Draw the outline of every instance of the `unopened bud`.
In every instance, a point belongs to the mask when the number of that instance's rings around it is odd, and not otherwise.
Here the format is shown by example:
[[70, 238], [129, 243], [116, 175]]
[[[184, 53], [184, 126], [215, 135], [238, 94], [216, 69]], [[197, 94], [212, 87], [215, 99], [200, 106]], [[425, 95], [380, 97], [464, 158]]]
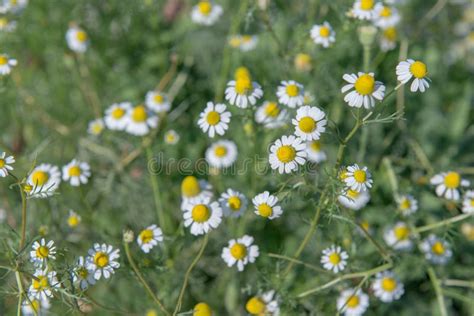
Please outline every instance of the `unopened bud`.
[[123, 236], [123, 240], [125, 243], [129, 243], [133, 242], [134, 238], [134, 234], [132, 230], [130, 230], [126, 229], [125, 231], [124, 229]]

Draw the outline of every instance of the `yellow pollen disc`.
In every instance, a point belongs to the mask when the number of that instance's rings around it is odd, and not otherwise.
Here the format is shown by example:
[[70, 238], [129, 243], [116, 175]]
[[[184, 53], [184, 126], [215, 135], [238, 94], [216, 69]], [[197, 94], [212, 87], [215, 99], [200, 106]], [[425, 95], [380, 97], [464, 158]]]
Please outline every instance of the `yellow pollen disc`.
[[404, 198], [400, 204], [400, 208], [403, 210], [409, 209], [411, 206], [411, 204], [409, 200], [410, 199]]
[[450, 172], [445, 176], [444, 181], [444, 183], [447, 188], [452, 189], [459, 187], [461, 180], [461, 178], [459, 174], [455, 172]]
[[330, 30], [329, 28], [325, 26], [321, 26], [319, 29], [319, 33], [321, 37], [325, 37], [325, 38], [329, 36], [330, 34]]
[[198, 5], [198, 9], [200, 13], [207, 16], [208, 15], [209, 15], [212, 9], [212, 6], [210, 2], [206, 1], [201, 1]]
[[410, 71], [413, 75], [415, 77], [420, 79], [425, 77], [427, 73], [427, 67], [425, 63], [418, 61], [416, 61], [410, 65]]
[[0, 158], [0, 168], [3, 168], [6, 164], [5, 160]]
[[353, 199], [357, 198], [360, 194], [360, 193], [354, 190], [349, 189], [346, 194], [349, 197]]
[[103, 268], [104, 267], [109, 263], [109, 259], [108, 254], [107, 254], [103, 252], [97, 252], [94, 256], [94, 262], [99, 268]]
[[280, 108], [278, 106], [276, 102], [268, 102], [265, 108], [265, 112], [266, 116], [271, 117], [276, 117], [278, 116], [280, 112]]
[[49, 249], [45, 246], [41, 246], [36, 249], [36, 256], [39, 258], [44, 259], [48, 257], [49, 253]]
[[397, 240], [404, 240], [408, 238], [409, 233], [409, 229], [405, 226], [399, 226], [394, 229], [394, 233]]
[[211, 214], [209, 208], [205, 205], [201, 204], [197, 204], [199, 205], [194, 206], [192, 210], [192, 218], [195, 222], [200, 223], [206, 222], [210, 217]]
[[194, 311], [193, 316], [212, 316], [212, 311], [209, 305], [203, 302], [199, 303], [194, 306]]
[[153, 239], [153, 231], [149, 229], [144, 229], [146, 230], [142, 230], [139, 235], [140, 240], [145, 244], [146, 244], [152, 241]]
[[474, 199], [471, 199], [470, 202], [470, 204], [473, 208], [474, 206]]
[[238, 260], [239, 260], [243, 259], [246, 255], [247, 253], [247, 249], [245, 245], [239, 243], [235, 243], [230, 249], [230, 252], [233, 257]]
[[251, 79], [248, 77], [240, 77], [236, 79], [235, 90], [237, 94], [244, 95], [248, 93], [251, 89], [252, 87]]
[[82, 278], [80, 279], [86, 279], [88, 277], [89, 273], [87, 269], [83, 267], [82, 267], [77, 270], [77, 274]]
[[328, 259], [331, 264], [336, 265], [340, 263], [341, 262], [341, 258], [339, 254], [334, 252], [330, 254]]
[[0, 18], [0, 28], [4, 27], [8, 24], [8, 20], [4, 18]]
[[384, 6], [380, 13], [380, 16], [383, 17], [390, 17], [392, 14], [392, 9], [391, 11], [390, 7]]
[[138, 122], [142, 122], [146, 121], [147, 118], [147, 114], [146, 109], [143, 105], [139, 105], [134, 108], [131, 115], [133, 121]]
[[115, 119], [119, 119], [122, 118], [125, 114], [125, 110], [121, 108], [116, 108], [111, 112], [111, 116]]
[[232, 37], [229, 41], [229, 45], [234, 48], [235, 48], [239, 47], [241, 43], [241, 39], [237, 36]]
[[265, 203], [263, 203], [258, 206], [258, 213], [263, 217], [270, 217], [273, 213], [272, 207]]
[[81, 170], [79, 166], [73, 166], [69, 168], [68, 173], [70, 177], [76, 177], [81, 175]]
[[287, 95], [291, 97], [295, 97], [298, 96], [299, 92], [299, 89], [297, 85], [293, 84], [288, 84], [286, 87], [286, 91]]
[[252, 36], [248, 35], [244, 35], [241, 37], [242, 41], [246, 43], [251, 41], [252, 40]]
[[4, 56], [0, 56], [0, 65], [6, 65], [8, 62], [8, 58]]
[[247, 312], [253, 315], [265, 315], [266, 305], [263, 300], [258, 297], [251, 297], [246, 304], [246, 308]]
[[351, 296], [347, 301], [347, 304], [346, 305], [351, 308], [354, 308], [358, 306], [359, 304], [359, 297], [355, 295]]
[[210, 111], [207, 115], [206, 120], [208, 124], [213, 126], [219, 123], [220, 121], [220, 114], [216, 111]]
[[216, 146], [215, 150], [214, 151], [215, 155], [220, 158], [224, 157], [225, 155], [226, 157], [227, 152], [227, 148], [224, 146]]
[[293, 147], [288, 145], [284, 145], [279, 148], [278, 149], [276, 153], [277, 157], [280, 161], [284, 163], [288, 163], [294, 160], [296, 156], [296, 152], [294, 148]]
[[241, 66], [236, 69], [234, 76], [237, 81], [240, 78], [246, 78], [250, 79], [251, 77], [250, 73], [247, 67]]
[[442, 242], [438, 241], [436, 241], [432, 246], [432, 252], [437, 255], [441, 255], [445, 253], [445, 248]]
[[366, 180], [366, 172], [362, 170], [356, 170], [353, 175], [355, 180], [359, 183], [364, 183]]
[[99, 124], [94, 124], [92, 127], [92, 133], [95, 135], [97, 135], [101, 133], [103, 129], [103, 127]]
[[32, 284], [34, 289], [39, 290], [45, 289], [48, 288], [49, 284], [49, 280], [48, 280], [47, 276], [37, 276], [37, 279], [33, 279]]
[[368, 74], [363, 74], [356, 80], [355, 85], [355, 89], [359, 94], [363, 95], [367, 95], [371, 94], [374, 90], [375, 86], [375, 81], [374, 77]]
[[72, 227], [76, 227], [79, 223], [80, 222], [79, 218], [75, 215], [71, 215], [68, 219], [68, 226]]
[[306, 133], [310, 133], [314, 131], [316, 129], [317, 125], [317, 123], [313, 118], [309, 117], [304, 117], [299, 121], [298, 125], [301, 130]]
[[344, 181], [347, 177], [347, 170], [341, 170], [339, 176], [340, 180]]
[[163, 96], [159, 94], [156, 94], [153, 98], [154, 102], [158, 103], [162, 103], [164, 100]]
[[228, 200], [228, 204], [231, 209], [235, 211], [239, 210], [241, 206], [241, 199], [239, 197], [235, 196], [231, 196]]
[[382, 289], [388, 292], [391, 292], [395, 290], [397, 285], [395, 279], [388, 277], [386, 277], [382, 279], [381, 284]]
[[321, 143], [318, 141], [312, 141], [310, 145], [310, 146], [313, 151], [319, 152], [321, 149]]
[[88, 37], [86, 33], [83, 31], [79, 31], [76, 33], [76, 37], [79, 42], [83, 42], [87, 41]]
[[361, 0], [361, 2], [360, 6], [362, 10], [371, 10], [374, 6], [374, 0]]
[[38, 186], [42, 186], [47, 182], [49, 178], [49, 174], [46, 172], [39, 170], [37, 171], [35, 171], [32, 175], [32, 182], [33, 184]]
[[196, 177], [192, 176], [188, 176], [183, 179], [181, 186], [182, 195], [186, 197], [193, 197], [198, 195], [201, 191], [201, 190], [198, 179]]
[[390, 41], [395, 41], [397, 37], [397, 32], [395, 27], [388, 27], [388, 28], [384, 30], [383, 34], [386, 39]]

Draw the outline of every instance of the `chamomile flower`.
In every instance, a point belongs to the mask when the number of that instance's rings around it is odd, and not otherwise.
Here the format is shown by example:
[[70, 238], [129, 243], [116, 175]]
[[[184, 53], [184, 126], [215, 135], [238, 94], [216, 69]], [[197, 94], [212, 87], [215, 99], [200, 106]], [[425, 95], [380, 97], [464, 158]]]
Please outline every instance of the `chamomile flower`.
[[140, 104], [128, 110], [127, 116], [127, 121], [125, 129], [126, 132], [136, 136], [142, 136], [147, 135], [150, 131], [158, 126], [158, 118], [155, 114], [148, 111], [145, 106]]
[[386, 52], [392, 50], [396, 47], [397, 33], [397, 31], [395, 27], [388, 27], [382, 31], [380, 38], [380, 47], [382, 51]]
[[43, 316], [47, 315], [48, 311], [50, 307], [50, 303], [48, 299], [40, 299], [36, 298], [33, 296], [29, 296], [23, 301], [21, 309], [22, 313], [22, 315], [27, 316]]
[[213, 314], [211, 307], [206, 303], [202, 302], [201, 302], [197, 304], [196, 304], [193, 309], [193, 316], [212, 316]]
[[356, 18], [362, 20], [371, 20], [375, 19], [377, 15], [376, 6], [375, 0], [356, 0], [352, 8], [352, 15]]
[[418, 208], [418, 202], [413, 196], [409, 195], [404, 195], [397, 197], [396, 201], [398, 205], [398, 210], [403, 214], [401, 215], [407, 216], [412, 214], [416, 212]]
[[389, 271], [385, 271], [377, 274], [375, 279], [372, 284], [372, 288], [375, 296], [381, 300], [382, 302], [387, 303], [397, 300], [404, 294], [404, 286], [393, 272]]
[[410, 91], [414, 92], [419, 91], [423, 93], [429, 87], [428, 76], [427, 78], [428, 70], [426, 64], [420, 61], [416, 61], [412, 59], [407, 59], [406, 61], [402, 61], [397, 65], [396, 70], [397, 80], [404, 84], [408, 83], [414, 77], [410, 87]]
[[157, 225], [153, 224], [153, 225], [147, 227], [140, 232], [137, 238], [137, 242], [143, 252], [148, 253], [154, 246], [158, 245], [158, 242], [162, 242], [163, 240], [163, 235], [162, 231]]
[[164, 138], [165, 143], [169, 144], [170, 145], [174, 145], [179, 142], [180, 136], [175, 130], [171, 129], [172, 130], [169, 130], [165, 133]]
[[220, 195], [222, 196], [218, 199], [225, 216], [236, 218], [242, 216], [246, 210], [248, 205], [248, 201], [246, 197], [241, 193], [232, 189], [226, 189], [228, 190]]
[[364, 314], [367, 309], [369, 305], [369, 299], [368, 295], [363, 292], [362, 290], [354, 288], [348, 288], [350, 289], [343, 290], [337, 300], [337, 307], [338, 311], [342, 312], [344, 316], [358, 316]]
[[35, 167], [29, 176], [28, 175], [27, 183], [29, 186], [27, 192], [29, 196], [34, 197], [44, 198], [52, 195], [59, 185], [61, 181], [61, 174], [58, 167], [50, 164], [40, 164], [39, 166]]
[[427, 260], [434, 264], [440, 265], [444, 265], [449, 261], [452, 256], [452, 251], [450, 246], [448, 242], [432, 234], [427, 237], [427, 238], [423, 240], [420, 246], [421, 249], [424, 253]]
[[308, 161], [315, 163], [319, 163], [324, 161], [328, 158], [327, 157], [326, 153], [321, 149], [321, 142], [318, 140], [312, 140], [314, 141], [307, 142], [306, 145], [306, 149], [307, 157]]
[[295, 135], [302, 139], [307, 141], [316, 140], [320, 138], [321, 133], [325, 132], [327, 121], [325, 118], [325, 113], [318, 108], [306, 105], [298, 108], [295, 119], [292, 120], [292, 123], [295, 127]]
[[233, 80], [228, 82], [227, 87], [225, 91], [225, 98], [230, 104], [235, 105], [240, 108], [246, 108], [250, 105], [255, 105], [258, 99], [260, 99], [263, 95], [263, 91], [258, 83], [252, 80], [251, 76], [241, 76]]
[[8, 75], [11, 71], [13, 67], [17, 65], [17, 60], [15, 59], [9, 58], [8, 55], [4, 54], [0, 54], [0, 75], [5, 76], [3, 75]]
[[361, 168], [358, 164], [356, 164], [347, 167], [344, 181], [347, 186], [351, 189], [355, 191], [360, 192], [365, 191], [371, 188], [373, 182], [371, 174], [365, 166]]
[[453, 200], [455, 201], [459, 200], [460, 196], [459, 189], [462, 187], [466, 187], [470, 185], [470, 183], [468, 180], [462, 179], [460, 174], [456, 172], [452, 171], [443, 172], [436, 175], [430, 179], [430, 183], [436, 186], [436, 193], [439, 197], [443, 197], [449, 200]]
[[304, 89], [303, 85], [292, 80], [287, 81], [281, 81], [280, 86], [278, 87], [276, 95], [277, 95], [279, 103], [280, 103], [289, 107], [292, 108], [303, 105], [304, 103]]
[[184, 209], [184, 206], [190, 201], [207, 197], [211, 198], [213, 195], [212, 191], [212, 187], [207, 181], [203, 180], [199, 180], [193, 176], [186, 176], [183, 180], [181, 184], [181, 194], [183, 199], [181, 208]]
[[250, 51], [256, 48], [256, 47], [258, 43], [258, 37], [255, 35], [242, 35], [240, 39], [240, 43], [239, 47], [241, 51], [246, 52]]
[[68, 47], [73, 51], [79, 53], [84, 53], [87, 49], [89, 45], [89, 38], [86, 32], [82, 29], [76, 26], [72, 26], [74, 27], [70, 27], [66, 33], [66, 39]]
[[16, 22], [14, 21], [9, 21], [8, 18], [4, 17], [0, 17], [0, 31], [9, 32], [11, 32], [15, 30], [16, 26]]
[[312, 59], [310, 55], [305, 53], [299, 53], [295, 56], [294, 61], [294, 65], [297, 70], [303, 72], [307, 72], [311, 70], [312, 68]]
[[463, 213], [474, 213], [474, 190], [469, 190], [467, 191], [466, 191], [463, 198], [462, 209]]
[[57, 290], [60, 286], [57, 277], [57, 273], [54, 271], [48, 271], [48, 267], [44, 269], [37, 269], [33, 275], [32, 283], [29, 288], [29, 294], [33, 297], [39, 300], [46, 300], [50, 297], [53, 297], [53, 291]]
[[236, 144], [234, 142], [227, 140], [220, 140], [212, 144], [207, 150], [205, 154], [206, 160], [211, 167], [220, 169], [221, 168], [225, 168], [229, 167], [236, 161], [238, 153]]
[[375, 105], [375, 99], [380, 101], [384, 99], [385, 87], [381, 82], [375, 80], [374, 73], [364, 73], [360, 72], [357, 74], [346, 74], [342, 77], [348, 84], [344, 85], [341, 90], [342, 94], [351, 91], [345, 95], [344, 100], [351, 107], [361, 108], [363, 106], [367, 109], [373, 108]]
[[250, 263], [254, 263], [259, 255], [259, 247], [253, 244], [254, 238], [245, 234], [243, 237], [237, 239], [233, 239], [228, 242], [228, 246], [223, 248], [221, 257], [226, 263], [228, 267], [237, 266], [238, 271], [243, 271], [245, 266]]
[[395, 226], [387, 228], [384, 233], [383, 237], [387, 245], [391, 247], [396, 250], [409, 250], [412, 248], [413, 244], [410, 238], [410, 230], [406, 223], [400, 222], [396, 222]]
[[285, 125], [287, 116], [287, 110], [279, 106], [277, 102], [265, 101], [262, 105], [258, 107], [255, 113], [255, 121], [260, 124], [262, 124], [267, 128], [272, 129], [281, 127]]
[[200, 117], [198, 121], [199, 126], [204, 133], [207, 133], [209, 137], [213, 138], [216, 134], [222, 136], [224, 135], [226, 130], [228, 129], [228, 125], [232, 116], [230, 112], [225, 110], [228, 108], [223, 104], [215, 104], [212, 102], [208, 102], [206, 108], [201, 112]]
[[69, 210], [69, 214], [67, 218], [67, 224], [70, 228], [74, 228], [78, 226], [81, 222], [81, 216], [72, 210]]
[[272, 291], [265, 292], [261, 294], [251, 297], [247, 302], [245, 307], [247, 312], [251, 315], [256, 315], [277, 316], [280, 314], [280, 310], [278, 300], [278, 298], [275, 294], [275, 290], [270, 290]]
[[79, 256], [77, 260], [72, 272], [73, 282], [78, 283], [81, 290], [83, 291], [87, 289], [90, 285], [94, 285], [96, 282], [93, 271], [92, 271], [87, 268], [87, 264], [85, 259], [83, 256]]
[[279, 139], [278, 139], [271, 145], [270, 150], [269, 161], [272, 169], [278, 169], [280, 174], [285, 173], [290, 173], [297, 170], [299, 165], [303, 165], [306, 160], [306, 145], [301, 139], [291, 135], [289, 136], [283, 136]]
[[15, 160], [13, 156], [6, 156], [6, 153], [4, 152], [3, 151], [0, 155], [0, 177], [7, 177], [9, 172], [9, 171], [13, 170], [13, 166], [12, 168], [11, 164], [15, 163]]
[[191, 234], [196, 235], [202, 235], [207, 233], [211, 230], [216, 229], [220, 224], [222, 220], [222, 210], [218, 202], [212, 200], [208, 197], [204, 197], [199, 199], [195, 199], [186, 204], [183, 214], [184, 222], [184, 227], [190, 227]]
[[87, 132], [92, 135], [97, 136], [101, 134], [105, 127], [104, 121], [102, 118], [98, 118], [93, 120], [88, 123], [88, 127]]
[[231, 46], [233, 48], [240, 48], [241, 42], [241, 35], [237, 34], [238, 35], [233, 35], [229, 37], [228, 42], [229, 46]]
[[171, 104], [168, 99], [167, 95], [159, 91], [150, 91], [146, 94], [145, 103], [148, 108], [156, 113], [160, 113], [167, 112], [171, 109]]
[[367, 204], [370, 200], [370, 195], [368, 190], [363, 191], [359, 192], [351, 189], [345, 189], [338, 197], [338, 201], [345, 207], [354, 210], [359, 210], [366, 206]]
[[331, 247], [327, 248], [322, 251], [321, 263], [325, 269], [337, 273], [344, 270], [347, 263], [347, 259], [349, 258], [348, 253], [342, 250], [340, 246], [332, 245]]
[[131, 103], [127, 102], [117, 103], [113, 104], [106, 110], [104, 119], [106, 127], [111, 130], [124, 130], [127, 124], [127, 114], [132, 107]]
[[267, 191], [259, 194], [255, 196], [252, 200], [255, 209], [254, 213], [265, 218], [272, 220], [276, 218], [280, 217], [283, 211], [280, 205], [278, 205], [278, 199], [276, 196], [272, 195]]
[[0, 3], [0, 13], [15, 13], [15, 14], [20, 12], [27, 6], [28, 2], [28, 0], [1, 0]]
[[322, 25], [314, 25], [310, 31], [310, 35], [314, 42], [324, 47], [325, 48], [329, 47], [331, 45], [335, 42], [335, 37], [336, 33], [335, 32], [331, 26], [326, 20]]
[[213, 2], [206, 0], [202, 0], [196, 5], [192, 8], [191, 17], [192, 21], [198, 24], [205, 25], [209, 26], [212, 25], [219, 19], [223, 12], [223, 10], [221, 6], [213, 3]]
[[121, 264], [117, 261], [120, 256], [120, 249], [114, 249], [111, 245], [95, 243], [92, 248], [88, 250], [88, 255], [86, 258], [86, 265], [87, 269], [91, 272], [96, 280], [98, 280], [102, 277], [107, 279], [115, 272], [114, 270], [119, 268]]
[[387, 29], [386, 28], [395, 26], [400, 20], [400, 16], [397, 9], [393, 7], [386, 6], [380, 3], [375, 4], [375, 9], [376, 13], [375, 14], [374, 25], [383, 29]]
[[315, 96], [311, 93], [309, 91], [305, 91], [304, 94], [303, 104], [305, 105], [309, 105], [309, 104], [313, 103], [314, 99], [315, 101]]
[[37, 266], [44, 266], [48, 260], [55, 260], [56, 248], [54, 245], [54, 241], [51, 240], [46, 243], [44, 238], [39, 241], [35, 241], [32, 245], [32, 251], [30, 251], [30, 260]]
[[78, 186], [82, 184], [87, 184], [88, 180], [91, 175], [90, 167], [88, 163], [73, 159], [71, 162], [64, 166], [62, 170], [63, 178], [64, 182], [69, 182], [73, 186]]

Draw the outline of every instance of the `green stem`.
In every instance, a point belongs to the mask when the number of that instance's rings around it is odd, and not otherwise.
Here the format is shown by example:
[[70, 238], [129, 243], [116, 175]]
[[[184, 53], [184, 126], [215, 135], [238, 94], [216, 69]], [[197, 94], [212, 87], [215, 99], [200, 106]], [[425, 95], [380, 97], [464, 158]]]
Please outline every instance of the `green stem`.
[[22, 213], [21, 230], [20, 248], [20, 252], [23, 248], [25, 243], [26, 238], [26, 234], [27, 214], [27, 203], [26, 194], [23, 189], [23, 188], [20, 184], [19, 186], [22, 203], [22, 208], [21, 215]]
[[461, 221], [470, 217], [474, 215], [472, 213], [468, 214], [461, 214], [445, 220], [436, 223], [415, 228], [415, 232], [419, 233], [427, 231], [448, 225], [456, 222]]
[[280, 259], [295, 263], [295, 264], [299, 264], [304, 266], [315, 271], [321, 272], [323, 273], [327, 273], [328, 271], [323, 269], [319, 267], [293, 258], [286, 256], [272, 253], [268, 253], [267, 255], [272, 258]]
[[448, 315], [444, 300], [440, 283], [439, 279], [436, 276], [434, 269], [430, 266], [427, 271], [434, 289], [435, 291], [439, 307], [440, 313], [442, 316], [446, 316]]
[[24, 292], [22, 283], [21, 278], [20, 272], [16, 270], [15, 274], [18, 287], [19, 295], [17, 310], [17, 316], [21, 316], [22, 297]]

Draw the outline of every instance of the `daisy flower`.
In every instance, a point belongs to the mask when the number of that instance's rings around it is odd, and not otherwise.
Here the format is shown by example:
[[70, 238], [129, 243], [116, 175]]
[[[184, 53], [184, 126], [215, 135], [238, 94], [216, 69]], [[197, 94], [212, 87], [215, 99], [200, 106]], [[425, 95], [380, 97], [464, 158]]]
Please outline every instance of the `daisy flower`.
[[306, 149], [307, 157], [308, 161], [315, 163], [319, 163], [324, 161], [328, 158], [327, 157], [326, 153], [322, 150], [321, 149], [321, 142], [318, 140], [312, 140], [314, 141], [307, 142], [306, 145]]
[[474, 213], [474, 190], [468, 190], [470, 191], [466, 191], [463, 198], [462, 209], [463, 213]]
[[70, 27], [66, 33], [66, 39], [68, 47], [73, 51], [79, 53], [84, 53], [87, 49], [89, 45], [89, 39], [87, 33], [82, 29], [76, 26], [72, 26], [74, 27]]
[[375, 0], [356, 0], [351, 11], [353, 16], [358, 19], [363, 20], [372, 20], [376, 18], [377, 11], [376, 10]]
[[18, 13], [24, 9], [27, 5], [28, 4], [28, 0], [2, 0], [0, 6], [0, 13], [7, 13], [9, 12], [14, 13]]
[[404, 294], [404, 286], [392, 271], [385, 271], [377, 274], [375, 279], [372, 284], [372, 288], [375, 296], [381, 300], [382, 302], [387, 303], [397, 300]]
[[241, 51], [246, 52], [250, 51], [256, 48], [256, 47], [258, 43], [258, 37], [255, 35], [242, 35], [240, 39], [240, 43], [239, 47]]
[[387, 245], [391, 247], [396, 250], [410, 250], [413, 244], [410, 238], [410, 229], [405, 223], [401, 222], [397, 222], [394, 227], [387, 228], [384, 233], [383, 237]]
[[278, 316], [280, 313], [279, 303], [274, 290], [269, 291], [256, 296], [251, 297], [246, 304], [246, 310], [249, 314], [254, 315]]
[[172, 130], [169, 130], [165, 133], [164, 138], [165, 143], [169, 144], [170, 145], [174, 145], [179, 142], [180, 136], [176, 131], [171, 129]]
[[228, 247], [224, 247], [222, 253], [221, 257], [226, 263], [228, 267], [232, 267], [233, 265], [237, 265], [238, 271], [243, 271], [245, 266], [249, 263], [254, 263], [256, 259], [259, 255], [259, 247], [253, 244], [254, 238], [245, 234], [243, 237], [237, 239], [233, 239], [228, 242]]
[[347, 263], [348, 256], [347, 252], [343, 251], [340, 246], [332, 245], [331, 247], [327, 248], [322, 251], [323, 256], [321, 258], [321, 263], [325, 269], [337, 273], [344, 270]]
[[418, 202], [413, 196], [409, 195], [405, 195], [398, 197], [396, 201], [398, 205], [398, 208], [402, 214], [402, 215], [407, 216], [412, 214], [416, 212], [418, 208]]
[[348, 84], [344, 85], [341, 90], [342, 94], [351, 91], [345, 95], [344, 100], [351, 107], [355, 107], [359, 108], [363, 106], [367, 109], [373, 108], [375, 105], [375, 99], [382, 101], [384, 97], [385, 87], [382, 83], [383, 82], [375, 81], [374, 73], [364, 73], [360, 72], [357, 74], [346, 74], [342, 77]]
[[424, 253], [427, 260], [434, 264], [443, 265], [449, 261], [452, 256], [452, 251], [450, 246], [448, 242], [432, 234], [427, 237], [427, 238], [423, 240], [420, 246], [421, 249]]
[[87, 267], [86, 261], [83, 256], [79, 256], [77, 260], [72, 272], [73, 282], [78, 283], [80, 288], [82, 291], [86, 290], [89, 286], [90, 285], [94, 285], [96, 282], [93, 271], [89, 270]]
[[201, 111], [200, 117], [198, 121], [199, 126], [203, 132], [208, 134], [209, 137], [213, 138], [217, 134], [223, 136], [228, 128], [231, 116], [232, 116], [230, 112], [225, 110], [227, 109], [225, 105], [220, 103], [216, 104], [212, 102], [208, 102], [206, 107], [202, 113]]
[[138, 105], [128, 110], [127, 119], [125, 130], [126, 132], [136, 136], [142, 136], [147, 135], [150, 131], [158, 126], [158, 116], [148, 111], [144, 105]]
[[58, 167], [50, 164], [41, 164], [35, 168], [28, 177], [27, 182], [29, 186], [27, 192], [29, 196], [44, 198], [52, 195], [59, 185], [61, 181], [61, 174]]
[[393, 7], [385, 6], [381, 3], [377, 3], [375, 7], [375, 14], [374, 25], [383, 29], [387, 29], [386, 28], [395, 26], [400, 20], [400, 16], [397, 9]]
[[233, 48], [240, 48], [241, 42], [241, 35], [237, 34], [238, 35], [233, 35], [229, 37], [228, 42], [229, 46], [231, 46]]
[[287, 81], [281, 81], [280, 86], [278, 87], [276, 95], [277, 95], [279, 103], [280, 103], [289, 107], [292, 108], [303, 105], [304, 103], [304, 89], [303, 85], [292, 80]]
[[102, 118], [98, 118], [98, 119], [93, 120], [88, 123], [88, 127], [87, 132], [92, 135], [97, 136], [101, 134], [105, 127], [104, 121]]
[[338, 311], [342, 312], [346, 316], [358, 316], [364, 314], [367, 309], [369, 305], [369, 299], [368, 295], [363, 292], [362, 290], [353, 288], [349, 288], [341, 292], [341, 293], [337, 300], [337, 307]]
[[188, 176], [183, 179], [181, 186], [181, 193], [183, 201], [182, 209], [186, 203], [194, 199], [199, 199], [205, 197], [211, 198], [213, 195], [212, 191], [212, 187], [207, 181], [203, 180], [199, 180], [193, 176]]
[[382, 33], [380, 37], [380, 47], [382, 51], [386, 52], [391, 50], [395, 48], [396, 46], [397, 35], [397, 31], [395, 27], [388, 27], [382, 31]]
[[190, 226], [190, 233], [197, 236], [208, 233], [209, 231], [218, 227], [222, 220], [222, 210], [218, 202], [212, 200], [208, 197], [204, 197], [199, 199], [195, 199], [187, 203], [184, 209], [183, 215], [185, 228]]
[[365, 166], [361, 168], [358, 164], [354, 164], [354, 165], [347, 167], [347, 172], [346, 172], [344, 181], [347, 186], [351, 189], [358, 192], [365, 191], [371, 188], [373, 182], [371, 174]]
[[157, 225], [153, 224], [154, 225], [149, 226], [141, 231], [138, 236], [137, 238], [137, 242], [143, 252], [148, 253], [154, 246], [158, 245], [158, 242], [162, 242], [163, 240], [163, 235], [162, 231]]
[[225, 168], [229, 167], [236, 161], [238, 153], [236, 144], [234, 142], [227, 140], [219, 140], [211, 145], [206, 151], [205, 156], [208, 163], [211, 167], [216, 168]]
[[321, 134], [325, 131], [327, 122], [325, 118], [325, 113], [318, 108], [306, 105], [298, 108], [296, 116], [292, 121], [292, 122], [295, 127], [295, 135], [303, 140], [308, 141], [315, 140], [319, 139]]
[[291, 135], [289, 136], [283, 136], [279, 139], [278, 139], [271, 145], [270, 150], [269, 161], [272, 169], [278, 169], [280, 174], [285, 173], [290, 173], [297, 170], [299, 165], [303, 165], [306, 160], [306, 145], [301, 139]]
[[459, 200], [460, 196], [459, 189], [462, 187], [466, 187], [470, 185], [470, 183], [468, 180], [462, 179], [460, 174], [452, 171], [443, 172], [436, 175], [430, 179], [430, 183], [436, 186], [436, 194], [440, 197], [444, 197], [449, 200], [455, 200], [453, 201]]
[[412, 59], [407, 59], [406, 61], [402, 61], [397, 65], [396, 70], [397, 80], [404, 84], [408, 83], [414, 77], [410, 87], [410, 91], [414, 92], [419, 91], [423, 93], [429, 87], [428, 76], [427, 78], [428, 70], [426, 64], [420, 61], [416, 61]]
[[171, 107], [171, 103], [169, 101], [167, 96], [163, 93], [159, 91], [150, 91], [146, 94], [145, 103], [148, 108], [156, 113], [160, 113], [167, 112], [169, 111]]
[[52, 291], [60, 287], [60, 283], [58, 282], [57, 275], [56, 271], [48, 271], [48, 268], [43, 269], [37, 269], [33, 275], [32, 283], [29, 288], [29, 294], [33, 297], [39, 300], [46, 300], [50, 297], [54, 297]]
[[260, 99], [263, 95], [263, 91], [258, 83], [254, 81], [248, 76], [241, 76], [233, 80], [228, 82], [227, 87], [225, 91], [225, 98], [230, 104], [235, 105], [240, 108], [247, 108], [249, 104], [254, 106], [259, 98]]
[[69, 182], [73, 186], [78, 186], [82, 184], [87, 184], [90, 176], [91, 176], [90, 167], [88, 163], [74, 159], [69, 163], [63, 167], [62, 171], [63, 177], [64, 182]]
[[23, 301], [21, 309], [22, 311], [22, 315], [27, 316], [42, 316], [47, 315], [48, 311], [50, 307], [50, 303], [48, 299], [38, 299], [32, 296], [29, 296]]
[[120, 268], [120, 263], [118, 262], [120, 250], [119, 249], [115, 249], [111, 246], [104, 243], [104, 244], [95, 243], [91, 249], [89, 249], [87, 258], [86, 259], [86, 265], [87, 269], [91, 272], [96, 280], [98, 280], [102, 277], [108, 279], [114, 272], [114, 270]]
[[259, 194], [255, 196], [252, 200], [255, 209], [254, 213], [265, 218], [272, 220], [276, 218], [280, 217], [283, 212], [282, 207], [276, 203], [278, 203], [278, 199], [276, 196], [272, 195], [267, 191]]
[[39, 241], [35, 241], [32, 245], [32, 251], [30, 251], [30, 260], [37, 266], [42, 266], [46, 264], [47, 260], [55, 260], [56, 248], [54, 245], [54, 241], [51, 240], [46, 243], [44, 238]]
[[13, 170], [13, 166], [12, 168], [11, 164], [15, 163], [15, 160], [13, 156], [6, 156], [6, 153], [4, 152], [3, 151], [0, 155], [0, 177], [7, 177], [9, 172], [9, 171]]
[[368, 190], [359, 192], [351, 189], [347, 189], [342, 192], [341, 193], [338, 197], [338, 201], [345, 207], [354, 210], [359, 210], [366, 206], [369, 201], [370, 201], [370, 195]]
[[322, 25], [314, 25], [310, 31], [310, 35], [314, 42], [324, 47], [325, 48], [329, 47], [331, 44], [335, 42], [335, 37], [336, 33], [335, 32], [331, 26], [326, 20]]
[[287, 111], [281, 107], [275, 102], [269, 101], [264, 101], [263, 105], [259, 106], [255, 112], [255, 121], [260, 124], [262, 124], [267, 128], [273, 129], [274, 128], [278, 128], [284, 126], [287, 116]]
[[202, 0], [196, 5], [192, 8], [191, 17], [192, 21], [198, 24], [205, 25], [209, 26], [213, 24], [219, 19], [223, 12], [222, 6], [213, 3], [212, 1]]
[[15, 30], [16, 26], [16, 22], [14, 21], [10, 21], [5, 17], [0, 17], [0, 31], [11, 32]]
[[247, 208], [248, 202], [247, 198], [241, 193], [232, 189], [227, 189], [227, 191], [221, 194], [221, 197], [219, 198], [219, 202], [225, 216], [236, 218], [241, 216], [245, 212]]
[[8, 75], [11, 71], [12, 67], [13, 67], [17, 65], [17, 61], [18, 60], [9, 58], [8, 55], [4, 54], [0, 54], [0, 75]]
[[193, 316], [212, 316], [213, 314], [211, 307], [206, 303], [202, 302], [201, 302], [197, 304], [196, 304], [193, 309]]
[[132, 106], [130, 102], [122, 102], [113, 104], [106, 110], [104, 119], [106, 127], [111, 130], [124, 130], [127, 124], [127, 113], [131, 110]]
[[312, 68], [312, 59], [310, 55], [308, 54], [302, 53], [300, 53], [296, 55], [294, 59], [294, 65], [297, 70], [303, 72], [307, 72], [311, 70]]

